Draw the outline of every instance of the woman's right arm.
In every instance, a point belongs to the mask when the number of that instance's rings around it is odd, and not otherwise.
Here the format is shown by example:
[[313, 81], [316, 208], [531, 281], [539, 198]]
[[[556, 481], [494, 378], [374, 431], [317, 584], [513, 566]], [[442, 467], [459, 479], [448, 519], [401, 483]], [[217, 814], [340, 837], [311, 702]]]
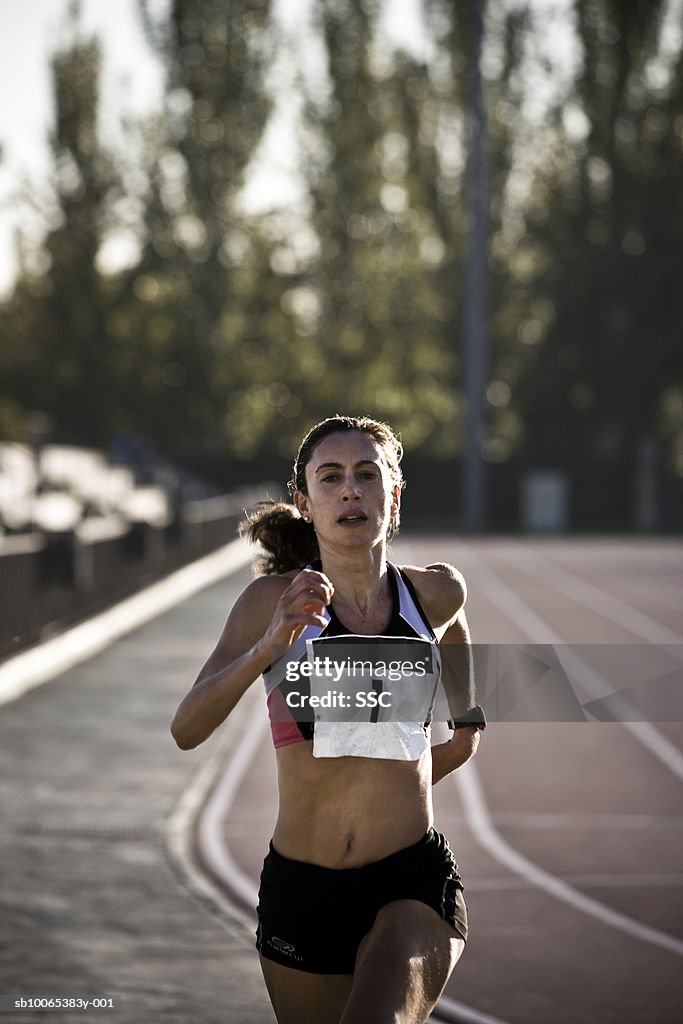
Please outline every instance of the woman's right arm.
[[282, 576], [261, 577], [248, 586], [232, 609], [217, 645], [200, 672], [192, 688], [178, 707], [171, 726], [171, 732], [180, 749], [192, 749], [204, 741], [228, 716], [248, 688], [261, 674], [273, 660], [273, 645], [290, 645], [308, 625], [326, 625], [322, 611], [332, 598], [332, 586], [323, 574], [310, 570], [303, 570], [290, 582]]

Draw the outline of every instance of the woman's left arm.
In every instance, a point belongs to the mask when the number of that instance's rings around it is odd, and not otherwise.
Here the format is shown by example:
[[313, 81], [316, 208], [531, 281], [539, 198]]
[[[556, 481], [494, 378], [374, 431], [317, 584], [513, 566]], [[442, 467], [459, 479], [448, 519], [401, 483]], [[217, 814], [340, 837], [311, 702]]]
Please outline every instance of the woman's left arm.
[[[432, 746], [432, 781], [433, 785], [458, 768], [476, 753], [479, 742], [479, 733], [483, 726], [471, 725], [462, 725], [454, 729], [452, 737], [448, 741]], [[464, 675], [468, 704], [471, 708], [475, 703], [470, 634], [463, 606], [444, 634], [440, 643], [443, 660], [451, 663], [449, 667], [452, 672], [455, 667], [453, 662], [457, 662], [457, 674], [461, 679]], [[449, 645], [459, 645], [456, 649]]]
[[[434, 563], [423, 569], [408, 566], [404, 568], [417, 590], [423, 608], [439, 639], [442, 667], [442, 682], [453, 720], [461, 719], [476, 706], [472, 653], [470, 634], [464, 608], [467, 595], [465, 580], [459, 571], [447, 563]], [[477, 751], [482, 724], [462, 724], [457, 727], [448, 741], [432, 746], [432, 785], [436, 783], [466, 762]]]

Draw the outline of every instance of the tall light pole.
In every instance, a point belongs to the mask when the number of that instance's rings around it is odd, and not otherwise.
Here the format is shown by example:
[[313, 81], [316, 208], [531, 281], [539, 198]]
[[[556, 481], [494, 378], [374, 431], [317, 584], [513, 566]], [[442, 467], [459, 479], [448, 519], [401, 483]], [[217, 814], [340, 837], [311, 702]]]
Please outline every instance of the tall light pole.
[[483, 455], [486, 417], [485, 393], [488, 369], [488, 188], [485, 137], [486, 130], [481, 71], [481, 60], [486, 0], [469, 0], [470, 23], [467, 98], [467, 158], [465, 188], [465, 205], [469, 219], [466, 262], [464, 308], [466, 420], [466, 444], [464, 464], [464, 502], [463, 527], [468, 533], [486, 529], [488, 515], [488, 496], [486, 465]]

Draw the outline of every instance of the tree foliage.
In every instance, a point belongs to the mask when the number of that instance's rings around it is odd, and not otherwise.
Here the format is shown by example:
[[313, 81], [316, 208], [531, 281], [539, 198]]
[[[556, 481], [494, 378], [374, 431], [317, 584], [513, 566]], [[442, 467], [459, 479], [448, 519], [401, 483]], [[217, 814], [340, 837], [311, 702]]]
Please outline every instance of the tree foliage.
[[[10, 388], [0, 401], [0, 430], [20, 437], [24, 414], [36, 408], [51, 413], [63, 433], [104, 444], [123, 428], [153, 436], [170, 454], [288, 452], [311, 421], [339, 410], [384, 416], [401, 429], [407, 448], [446, 455], [461, 449], [465, 402], [462, 379], [462, 315], [468, 215], [462, 184], [467, 134], [467, 79], [471, 62], [469, 4], [424, 0], [430, 58], [387, 47], [375, 0], [321, 0], [315, 6], [314, 36], [302, 41], [277, 36], [269, 0], [175, 0], [161, 21], [140, 1], [142, 23], [167, 72], [167, 100], [158, 115], [129, 130], [129, 153], [112, 153], [102, 144], [97, 123], [100, 46], [79, 36], [53, 59], [55, 105], [53, 197], [43, 205], [44, 241], [25, 258], [13, 293], [0, 311], [0, 364]], [[570, 0], [577, 70], [560, 89], [543, 43], [544, 23], [534, 4], [488, 4], [484, 70], [490, 195], [490, 311], [489, 460], [572, 466], [581, 452], [594, 459], [631, 459], [642, 437], [654, 434], [683, 471], [683, 394], [677, 326], [680, 322], [681, 172], [683, 65], [680, 46], [667, 49], [665, 1]], [[302, 116], [287, 142], [299, 155], [301, 200], [247, 215], [240, 199], [274, 109], [278, 85], [300, 100]], [[102, 254], [117, 232], [135, 240], [134, 258], [114, 272]], [[325, 68], [313, 78], [304, 51], [318, 40]], [[541, 117], [534, 105], [543, 77], [556, 87]]]
[[683, 125], [680, 116], [683, 65], [680, 51], [670, 72], [666, 72], [661, 52], [664, 3], [640, 2], [630, 4], [593, 0], [575, 5], [581, 66], [573, 89], [556, 104], [545, 131], [545, 152], [535, 168], [524, 213], [524, 231], [512, 274], [523, 346], [536, 351], [520, 375], [517, 399], [526, 424], [525, 445], [530, 460], [571, 465], [578, 459], [632, 460], [640, 438], [657, 433], [663, 399], [681, 379], [680, 322], [681, 310], [677, 268], [681, 264], [683, 215], [681, 191]]
[[39, 260], [23, 266], [16, 288], [0, 318], [1, 351], [11, 386], [10, 401], [25, 410], [38, 409], [48, 413], [75, 433], [106, 442], [116, 398], [110, 387], [110, 341], [106, 324], [108, 302], [96, 259], [113, 214], [113, 206], [122, 189], [114, 159], [101, 144], [98, 133], [98, 92], [101, 52], [97, 41], [77, 39], [68, 50], [55, 54], [52, 63], [55, 103], [55, 125], [51, 140], [54, 168], [52, 196], [41, 201], [47, 227]]

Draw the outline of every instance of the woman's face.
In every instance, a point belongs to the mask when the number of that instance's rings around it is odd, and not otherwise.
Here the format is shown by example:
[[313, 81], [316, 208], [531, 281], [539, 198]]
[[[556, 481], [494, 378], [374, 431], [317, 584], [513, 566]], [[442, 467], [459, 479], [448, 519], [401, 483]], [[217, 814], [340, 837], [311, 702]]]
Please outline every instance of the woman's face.
[[362, 431], [334, 432], [322, 440], [316, 447], [305, 469], [307, 494], [297, 490], [294, 498], [301, 514], [310, 518], [315, 528], [319, 544], [349, 547], [372, 546], [385, 540], [392, 515], [399, 510], [400, 488], [392, 484], [391, 474], [381, 448], [372, 436]]

